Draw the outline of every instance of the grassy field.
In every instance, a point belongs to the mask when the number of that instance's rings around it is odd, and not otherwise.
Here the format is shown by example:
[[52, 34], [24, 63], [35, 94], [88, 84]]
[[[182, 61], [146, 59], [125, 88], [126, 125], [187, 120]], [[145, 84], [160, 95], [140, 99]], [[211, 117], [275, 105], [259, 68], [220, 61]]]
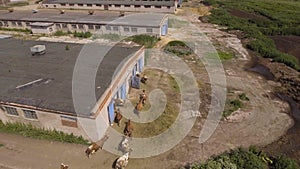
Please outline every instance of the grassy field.
[[[160, 89], [166, 94], [167, 98], [167, 104], [165, 109], [161, 116], [152, 122], [148, 123], [138, 123], [132, 122], [133, 126], [134, 126], [133, 137], [145, 138], [157, 135], [162, 133], [172, 125], [176, 119], [179, 112], [178, 104], [180, 104], [180, 97], [181, 97], [180, 93], [179, 88], [174, 78], [160, 70], [152, 69], [146, 69], [143, 73], [147, 75], [149, 79], [146, 84], [141, 84], [141, 89], [131, 89], [129, 96], [132, 103], [134, 106], [138, 101], [139, 95], [144, 88], [148, 94], [152, 90], [156, 89]], [[128, 120], [123, 118], [119, 128], [117, 125], [112, 126], [119, 132], [122, 133], [125, 126], [125, 122]], [[143, 111], [147, 111], [151, 106], [148, 99], [145, 105], [142, 110]], [[140, 113], [146, 113], [142, 112]]]
[[214, 6], [214, 8], [211, 12], [212, 14], [208, 16], [207, 15], [209, 22], [228, 27], [227, 30], [241, 30], [244, 34], [242, 38], [247, 38], [251, 41], [247, 45], [248, 48], [259, 53], [262, 57], [271, 58], [277, 62], [281, 62], [299, 71], [300, 69], [300, 64], [296, 57], [278, 51], [273, 41], [267, 36], [282, 35], [293, 35], [300, 36], [300, 1], [284, 0], [276, 0], [278, 1], [267, 0], [263, 1], [259, 0], [249, 0], [245, 1], [233, 0], [205, 0], [205, 4]]

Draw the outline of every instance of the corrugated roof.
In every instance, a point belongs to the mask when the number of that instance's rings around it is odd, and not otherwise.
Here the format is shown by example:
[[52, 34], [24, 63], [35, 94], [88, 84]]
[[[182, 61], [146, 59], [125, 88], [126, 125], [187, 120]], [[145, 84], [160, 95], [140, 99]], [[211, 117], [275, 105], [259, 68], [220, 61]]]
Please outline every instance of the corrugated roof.
[[121, 5], [157, 5], [166, 6], [170, 6], [170, 7], [175, 5], [175, 1], [173, 0], [166, 1], [166, 0], [157, 1], [143, 0], [139, 1], [131, 0], [47, 0], [43, 3], [46, 4], [67, 4], [65, 3], [72, 4], [97, 4], [106, 5], [110, 4]]
[[107, 24], [124, 25], [145, 26], [158, 27], [166, 15], [165, 14], [151, 13], [145, 13], [129, 14], [122, 17], [119, 17], [120, 14], [115, 12], [101, 12], [97, 11], [92, 15], [88, 15], [88, 11], [82, 12], [66, 11], [63, 15], [58, 11], [48, 10], [44, 10], [46, 11], [41, 10], [37, 13], [33, 13], [30, 11], [19, 11], [11, 12], [0, 10], [0, 20], [17, 20], [21, 21], [42, 22], [55, 22], [73, 23], [94, 24]]

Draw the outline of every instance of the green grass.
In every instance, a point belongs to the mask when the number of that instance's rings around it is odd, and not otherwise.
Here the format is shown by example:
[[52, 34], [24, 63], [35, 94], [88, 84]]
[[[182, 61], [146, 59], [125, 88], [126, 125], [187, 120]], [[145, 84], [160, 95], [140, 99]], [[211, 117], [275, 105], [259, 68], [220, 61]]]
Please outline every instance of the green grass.
[[182, 57], [187, 56], [192, 54], [192, 52], [191, 48], [188, 47], [184, 42], [175, 40], [170, 42], [164, 47], [164, 51], [172, 53], [180, 57]]
[[64, 32], [60, 30], [58, 31], [57, 31], [52, 35], [57, 36], [65, 36], [71, 34], [70, 32]]
[[0, 144], [0, 147], [3, 147], [4, 145], [5, 144]]
[[231, 114], [239, 109], [244, 107], [245, 103], [246, 102], [250, 100], [246, 95], [245, 93], [242, 93], [237, 96], [228, 96], [231, 98], [227, 100], [225, 106], [223, 113], [222, 112], [222, 117], [226, 119], [227, 117], [231, 115]]
[[141, 35], [137, 35], [129, 37], [125, 40], [130, 41], [132, 41], [138, 44], [145, 46], [145, 48], [153, 48], [155, 45], [160, 39], [150, 35], [146, 35], [142, 34]]
[[217, 156], [213, 157], [205, 162], [201, 163], [194, 163], [188, 166], [184, 167], [186, 169], [270, 169], [299, 169], [299, 166], [296, 161], [293, 160], [289, 158], [281, 156], [277, 157], [273, 157], [268, 155], [259, 149], [253, 146], [249, 147], [251, 148], [240, 148], [233, 150], [228, 151], [230, 152], [225, 152]]
[[[276, 35], [293, 35], [300, 36], [300, 22], [299, 18], [300, 14], [300, 1], [284, 0], [278, 0], [275, 2], [271, 0], [259, 1], [261, 0], [249, 0], [245, 1], [231, 0], [205, 0], [205, 3], [213, 5], [215, 8], [211, 11], [212, 15], [207, 16], [209, 21], [212, 23], [227, 27], [227, 30], [240, 30], [245, 33], [244, 38], [247, 38], [251, 40], [246, 46], [250, 49], [258, 53], [262, 56], [268, 58], [272, 58], [274, 61], [283, 63], [299, 71], [300, 67], [299, 61], [293, 56], [283, 53], [277, 50], [274, 42], [267, 36]], [[229, 11], [233, 9], [236, 9], [259, 16], [260, 19], [253, 18], [249, 18], [233, 16]]]
[[233, 58], [234, 56], [235, 55], [231, 52], [226, 52], [219, 50], [218, 49], [218, 54], [220, 59], [223, 60], [228, 60]]
[[71, 133], [72, 134], [67, 134], [60, 131], [54, 130], [43, 129], [35, 127], [34, 126], [30, 124], [16, 123], [6, 123], [4, 124], [1, 120], [0, 123], [0, 132], [7, 133], [18, 134], [27, 137], [38, 139], [43, 139], [53, 141], [81, 144], [87, 145], [89, 141], [85, 140], [82, 136], [76, 136]]
[[91, 32], [76, 32], [76, 30], [73, 34], [74, 37], [85, 38], [89, 38], [93, 35], [92, 34]]
[[26, 28], [26, 29], [12, 28], [6, 28], [0, 27], [0, 30], [5, 31], [11, 31], [20, 32], [27, 33], [31, 33], [31, 30]]

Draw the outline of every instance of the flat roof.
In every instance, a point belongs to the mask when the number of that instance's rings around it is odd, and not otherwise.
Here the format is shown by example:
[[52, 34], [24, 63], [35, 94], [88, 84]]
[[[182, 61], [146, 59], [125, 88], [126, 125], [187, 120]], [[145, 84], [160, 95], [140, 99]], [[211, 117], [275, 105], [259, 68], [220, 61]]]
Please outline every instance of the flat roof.
[[157, 5], [170, 6], [174, 6], [175, 4], [174, 0], [170, 0], [168, 1], [164, 0], [158, 1], [157, 0], [151, 1], [148, 0], [148, 1], [126, 0], [47, 0], [42, 3], [47, 4], [64, 4], [62, 3], [69, 4], [97, 4], [106, 5], [110, 4], [123, 5]]
[[[49, 42], [18, 40], [14, 39], [0, 39], [0, 101], [4, 103], [14, 103], [24, 105], [33, 106], [39, 108], [70, 113], [75, 113], [72, 97], [72, 85], [73, 71], [77, 58], [84, 45], [78, 44], [59, 43]], [[95, 91], [97, 99], [99, 99], [111, 84], [115, 71], [119, 69], [124, 63], [123, 59], [132, 55], [142, 48], [142, 46], [116, 45], [106, 54], [98, 69], [95, 81]], [[30, 47], [41, 44], [46, 46], [46, 53], [43, 55], [39, 55], [31, 56]], [[105, 47], [94, 44], [90, 46], [93, 50], [101, 52], [101, 48]], [[97, 52], [92, 52], [88, 55], [96, 55], [91, 57], [97, 57]], [[66, 50], [66, 45], [68, 45], [70, 50]], [[94, 107], [90, 107], [89, 111]]]
[[60, 14], [60, 10], [39, 10], [36, 14], [29, 10], [9, 12], [4, 10], [0, 10], [0, 20], [22, 21], [29, 22], [45, 22], [64, 23], [68, 23], [97, 24], [105, 24], [119, 25], [138, 26], [145, 26], [158, 27], [163, 20], [167, 14], [151, 13], [147, 13], [125, 14], [125, 16], [119, 17], [120, 13], [116, 12], [95, 11], [93, 15], [89, 15], [87, 11], [78, 11], [66, 10], [64, 14]]

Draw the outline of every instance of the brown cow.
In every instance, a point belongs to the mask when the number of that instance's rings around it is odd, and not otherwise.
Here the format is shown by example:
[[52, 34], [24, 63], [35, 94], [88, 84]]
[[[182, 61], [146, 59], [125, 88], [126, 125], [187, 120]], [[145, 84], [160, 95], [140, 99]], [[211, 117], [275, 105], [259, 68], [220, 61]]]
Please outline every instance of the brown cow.
[[126, 124], [124, 131], [124, 135], [130, 137], [132, 136], [132, 132], [134, 129], [133, 128], [133, 124], [132, 126], [131, 121], [130, 118]]
[[105, 142], [109, 137], [108, 135], [103, 135], [105, 136], [98, 141], [99, 145], [97, 143], [93, 142], [85, 151], [86, 154], [89, 159], [90, 157], [90, 155], [94, 154], [100, 149], [102, 149]]
[[122, 115], [120, 111], [120, 109], [117, 109], [115, 116], [115, 120], [114, 118], [115, 123], [119, 124], [117, 125], [120, 126], [120, 122], [121, 122], [123, 116]]
[[143, 106], [142, 100], [139, 100], [139, 101], [136, 105], [135, 109], [139, 112], [142, 110]]

